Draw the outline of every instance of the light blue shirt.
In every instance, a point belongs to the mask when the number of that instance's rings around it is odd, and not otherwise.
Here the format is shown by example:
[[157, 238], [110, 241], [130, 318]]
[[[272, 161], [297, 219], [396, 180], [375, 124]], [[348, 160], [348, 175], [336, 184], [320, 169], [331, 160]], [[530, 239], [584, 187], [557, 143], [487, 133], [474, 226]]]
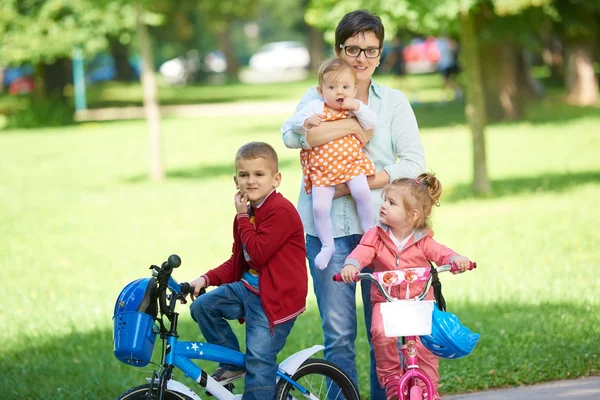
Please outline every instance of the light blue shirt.
[[[364, 148], [365, 154], [374, 162], [377, 173], [384, 169], [390, 177], [390, 181], [400, 177], [409, 177], [413, 178], [426, 171], [423, 145], [420, 139], [418, 126], [413, 110], [406, 96], [401, 91], [378, 85], [371, 80], [367, 106], [377, 114], [377, 124], [373, 137]], [[331, 213], [334, 237], [340, 237], [363, 233], [361, 229], [355, 203], [351, 196], [344, 196], [333, 201]], [[301, 180], [301, 189], [297, 207], [306, 233], [317, 237], [312, 210], [312, 196], [306, 194]], [[311, 149], [304, 134], [300, 134], [292, 130], [282, 130], [283, 142], [288, 148], [301, 149]], [[320, 98], [315, 86], [306, 92], [297, 107], [296, 114], [309, 102]], [[379, 218], [379, 209], [383, 201], [381, 195], [381, 189], [373, 189], [371, 193], [375, 209], [375, 224]]]

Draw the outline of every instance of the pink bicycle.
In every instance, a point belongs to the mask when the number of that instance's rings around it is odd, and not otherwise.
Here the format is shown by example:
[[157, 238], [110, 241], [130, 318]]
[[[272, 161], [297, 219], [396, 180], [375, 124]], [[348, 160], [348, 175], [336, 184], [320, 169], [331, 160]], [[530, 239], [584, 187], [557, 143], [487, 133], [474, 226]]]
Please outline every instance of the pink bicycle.
[[[438, 357], [452, 359], [460, 358], [471, 353], [479, 339], [479, 334], [473, 333], [461, 323], [454, 314], [445, 312], [445, 302], [441, 293], [441, 287], [437, 275], [442, 272], [458, 272], [458, 268], [453, 263], [436, 267], [411, 268], [373, 273], [357, 273], [355, 281], [366, 279], [372, 281], [386, 299], [386, 303], [381, 303], [381, 311], [385, 335], [389, 337], [397, 337], [401, 339], [402, 376], [398, 384], [398, 400], [433, 400], [434, 387], [429, 377], [419, 369], [416, 341], [418, 336], [425, 347]], [[398, 285], [404, 285], [415, 282], [426, 282], [423, 291], [417, 296], [408, 300], [402, 300], [392, 297], [386, 289]], [[432, 300], [424, 300], [433, 283], [436, 302]], [[419, 379], [426, 386], [426, 393], [416, 384]], [[333, 281], [342, 282], [341, 274], [335, 274]], [[472, 262], [468, 270], [476, 269], [476, 263]]]

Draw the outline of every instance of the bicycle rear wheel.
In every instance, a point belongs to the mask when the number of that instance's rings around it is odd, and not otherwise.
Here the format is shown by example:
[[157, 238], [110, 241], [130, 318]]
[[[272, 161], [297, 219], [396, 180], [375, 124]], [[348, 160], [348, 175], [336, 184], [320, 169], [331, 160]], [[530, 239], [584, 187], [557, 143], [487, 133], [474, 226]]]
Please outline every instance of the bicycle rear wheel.
[[360, 400], [358, 391], [348, 376], [335, 365], [327, 361], [319, 359], [308, 359], [301, 365], [292, 377], [300, 386], [308, 391], [306, 394], [301, 391], [285, 380], [280, 379], [276, 388], [275, 400], [291, 400], [304, 398], [317, 399], [335, 399]]
[[[150, 388], [150, 384], [146, 384], [132, 388], [127, 391], [115, 399], [117, 400], [147, 400]], [[175, 392], [167, 389], [164, 391], [163, 398], [165, 400], [192, 400], [193, 398], [181, 393]], [[152, 389], [152, 395], [151, 399], [158, 399], [156, 384]]]

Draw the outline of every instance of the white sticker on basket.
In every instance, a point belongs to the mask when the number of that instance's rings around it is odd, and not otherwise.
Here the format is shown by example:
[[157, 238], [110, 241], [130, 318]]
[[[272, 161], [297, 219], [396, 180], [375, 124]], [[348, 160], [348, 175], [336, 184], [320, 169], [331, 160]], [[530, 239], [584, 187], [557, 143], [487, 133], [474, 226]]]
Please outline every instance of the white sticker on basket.
[[379, 305], [384, 327], [384, 332], [387, 337], [414, 336], [429, 335], [431, 332], [433, 305], [434, 301], [428, 300], [423, 301], [398, 301], [382, 303]]

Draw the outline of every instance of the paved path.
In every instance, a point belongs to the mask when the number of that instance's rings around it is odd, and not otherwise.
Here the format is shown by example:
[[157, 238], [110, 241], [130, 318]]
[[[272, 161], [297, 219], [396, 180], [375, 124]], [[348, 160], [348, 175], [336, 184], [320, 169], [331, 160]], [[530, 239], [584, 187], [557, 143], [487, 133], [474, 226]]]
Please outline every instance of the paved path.
[[[242, 116], [265, 115], [291, 115], [297, 106], [297, 101], [269, 101], [253, 102], [247, 101], [245, 102], [203, 104], [160, 106], [161, 116], [184, 116], [188, 117], [217, 116], [229, 116], [233, 115]], [[145, 118], [144, 107], [116, 107], [112, 108], [91, 109], [75, 112], [75, 121], [95, 121], [112, 120], [135, 119], [141, 119]]]
[[441, 400], [546, 400], [550, 399], [563, 400], [569, 399], [584, 400], [600, 400], [600, 376], [544, 383], [530, 386], [524, 386], [510, 389], [496, 390], [474, 393], [449, 396], [443, 396]]

